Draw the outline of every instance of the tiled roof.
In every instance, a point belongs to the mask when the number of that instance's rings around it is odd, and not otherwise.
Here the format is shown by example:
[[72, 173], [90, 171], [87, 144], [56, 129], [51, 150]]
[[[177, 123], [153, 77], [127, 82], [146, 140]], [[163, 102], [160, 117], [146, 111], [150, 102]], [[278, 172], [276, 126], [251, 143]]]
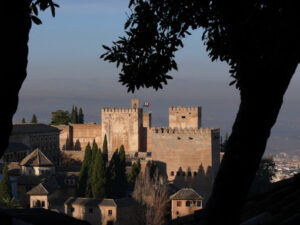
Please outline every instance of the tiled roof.
[[203, 200], [203, 197], [197, 193], [194, 189], [190, 188], [183, 188], [181, 189], [174, 194], [170, 196], [170, 199], [173, 200]]
[[49, 125], [38, 123], [27, 123], [23, 124], [13, 124], [12, 135], [20, 134], [24, 134], [41, 133], [59, 133], [60, 131], [60, 130], [56, 128]]
[[30, 167], [37, 166], [54, 166], [52, 162], [43, 154], [41, 150], [37, 148], [23, 159], [20, 163], [21, 166], [32, 166]]
[[294, 175], [294, 177], [271, 184], [270, 188], [263, 193], [256, 195], [252, 197], [247, 201], [245, 206], [241, 217], [243, 222], [242, 225], [254, 224], [253, 222], [257, 222], [255, 224], [267, 225], [277, 225], [300, 224], [300, 174]]
[[27, 192], [28, 195], [48, 195], [53, 193], [57, 190], [58, 186], [57, 182], [54, 176], [51, 176], [40, 183]]
[[65, 203], [65, 204], [70, 205], [72, 204], [73, 205], [91, 206], [96, 206], [100, 205], [100, 204], [102, 201], [102, 199], [90, 198], [74, 197], [70, 197]]
[[11, 152], [26, 151], [31, 149], [26, 145], [22, 143], [12, 142], [10, 143], [9, 144], [6, 150], [4, 151], [7, 152]]
[[[117, 206], [117, 205], [114, 199], [110, 199], [90, 198], [74, 197], [70, 197], [65, 203], [65, 204], [70, 205], [70, 204], [75, 205], [89, 206], [93, 206], [96, 207], [101, 205], [102, 206]], [[119, 204], [122, 204], [122, 200], [121, 203]]]

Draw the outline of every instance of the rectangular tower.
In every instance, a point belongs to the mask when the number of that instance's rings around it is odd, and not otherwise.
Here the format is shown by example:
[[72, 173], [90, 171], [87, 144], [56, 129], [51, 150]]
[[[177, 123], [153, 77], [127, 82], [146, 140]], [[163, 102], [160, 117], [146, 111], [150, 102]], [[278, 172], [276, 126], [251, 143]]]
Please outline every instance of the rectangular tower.
[[[102, 108], [102, 137], [103, 139], [106, 133], [107, 138], [109, 155], [110, 155], [118, 148], [122, 145], [124, 145], [126, 154], [140, 151], [140, 140], [139, 135], [141, 131], [142, 127], [143, 117], [143, 108]], [[136, 105], [138, 107], [137, 103]]]
[[199, 129], [201, 126], [201, 107], [197, 106], [172, 106], [170, 107], [169, 108], [169, 127], [172, 128], [194, 128]]

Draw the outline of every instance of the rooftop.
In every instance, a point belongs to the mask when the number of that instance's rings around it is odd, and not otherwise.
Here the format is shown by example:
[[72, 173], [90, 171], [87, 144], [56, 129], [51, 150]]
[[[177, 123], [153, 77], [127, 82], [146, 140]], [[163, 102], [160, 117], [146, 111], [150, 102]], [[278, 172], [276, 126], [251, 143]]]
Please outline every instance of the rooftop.
[[197, 193], [194, 189], [190, 188], [183, 188], [181, 189], [174, 194], [170, 196], [170, 199], [173, 200], [203, 200], [203, 197]]
[[60, 131], [60, 130], [56, 128], [49, 125], [38, 123], [15, 123], [17, 124], [13, 124], [12, 135], [23, 134], [42, 133], [59, 133]]
[[203, 200], [203, 197], [197, 193], [194, 189], [190, 188], [183, 188], [181, 189], [174, 194], [170, 196], [170, 199], [173, 200]]
[[10, 143], [9, 144], [6, 150], [4, 151], [7, 152], [11, 152], [26, 151], [31, 149], [26, 145], [22, 143], [12, 142]]
[[20, 163], [21, 166], [31, 166], [29, 167], [38, 166], [54, 166], [54, 164], [43, 154], [41, 150], [37, 148], [23, 159]]

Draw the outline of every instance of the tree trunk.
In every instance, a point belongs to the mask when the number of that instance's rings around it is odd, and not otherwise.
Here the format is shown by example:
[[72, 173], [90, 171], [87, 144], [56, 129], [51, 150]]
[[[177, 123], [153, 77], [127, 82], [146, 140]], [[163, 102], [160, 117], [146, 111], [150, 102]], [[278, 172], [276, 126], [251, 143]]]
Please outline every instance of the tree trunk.
[[283, 101], [283, 96], [296, 69], [298, 62], [293, 58], [285, 57], [280, 57], [280, 60], [272, 61], [272, 63], [260, 63], [264, 66], [255, 66], [258, 64], [248, 63], [240, 68], [245, 70], [242, 72], [247, 80], [243, 80], [243, 85], [240, 92], [241, 100], [239, 110], [226, 147], [224, 157], [221, 163], [219, 171], [215, 179], [211, 197], [209, 199], [205, 211], [204, 224], [214, 225], [227, 224], [234, 225], [240, 223], [240, 214], [246, 199], [247, 194], [254, 178], [265, 149], [272, 128], [275, 123]]
[[10, 12], [10, 17], [5, 19], [2, 28], [4, 41], [2, 41], [4, 48], [2, 54], [4, 58], [2, 70], [6, 71], [1, 75], [2, 83], [1, 92], [4, 102], [2, 102], [4, 110], [2, 110], [2, 126], [1, 126], [3, 133], [1, 136], [0, 147], [0, 158], [8, 145], [8, 141], [12, 128], [12, 118], [17, 109], [18, 103], [18, 94], [22, 84], [26, 76], [27, 61], [28, 53], [28, 48], [29, 32], [31, 27], [30, 10], [29, 12], [30, 0], [23, 0], [18, 2], [12, 1], [5, 1], [3, 8]]

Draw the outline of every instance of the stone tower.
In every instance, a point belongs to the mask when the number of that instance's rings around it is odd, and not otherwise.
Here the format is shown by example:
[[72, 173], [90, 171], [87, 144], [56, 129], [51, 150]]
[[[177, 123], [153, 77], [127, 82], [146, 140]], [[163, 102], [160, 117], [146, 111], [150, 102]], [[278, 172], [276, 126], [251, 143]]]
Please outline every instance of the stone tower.
[[170, 107], [169, 108], [169, 127], [172, 128], [194, 128], [199, 129], [201, 126], [201, 107], [197, 106], [172, 106]]
[[107, 137], [109, 155], [111, 156], [114, 151], [122, 145], [124, 145], [126, 154], [134, 153], [140, 151], [140, 145], [141, 147], [140, 139], [140, 135], [143, 124], [143, 109], [139, 107], [139, 103], [138, 99], [132, 99], [131, 108], [102, 108], [101, 112], [102, 114], [102, 138], [106, 133]]

